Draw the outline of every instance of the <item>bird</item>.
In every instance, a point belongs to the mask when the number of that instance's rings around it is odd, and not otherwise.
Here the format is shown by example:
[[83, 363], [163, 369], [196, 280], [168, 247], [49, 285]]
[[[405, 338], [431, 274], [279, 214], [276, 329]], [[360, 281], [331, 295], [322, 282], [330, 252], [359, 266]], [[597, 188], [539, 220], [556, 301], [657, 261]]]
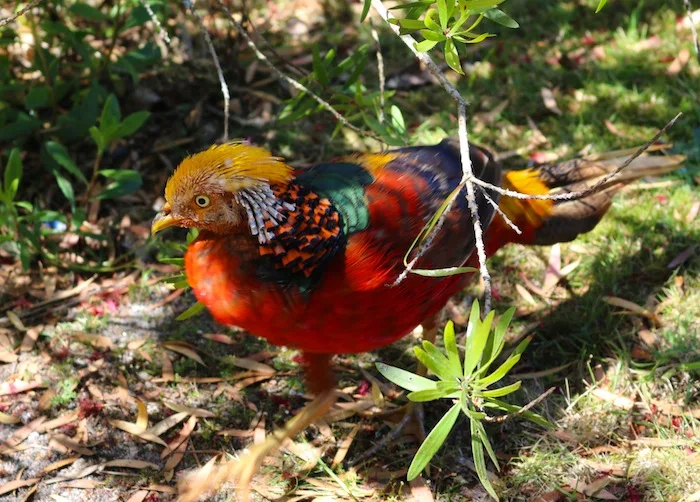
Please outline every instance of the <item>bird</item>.
[[[450, 298], [475, 278], [473, 273], [439, 276], [406, 273], [405, 258], [422, 270], [479, 265], [474, 227], [466, 197], [458, 139], [446, 138], [436, 145], [406, 147], [377, 153], [355, 154], [297, 169], [266, 149], [242, 141], [219, 144], [183, 159], [165, 185], [165, 204], [152, 222], [153, 235], [170, 227], [199, 228], [198, 237], [189, 244], [184, 260], [186, 277], [196, 297], [220, 324], [239, 327], [276, 345], [298, 348], [303, 354], [306, 385], [315, 398], [293, 419], [239, 459], [225, 465], [207, 465], [205, 488], [192, 481], [181, 483], [180, 500], [195, 500], [201, 491], [235, 479], [241, 497], [247, 500], [250, 481], [265, 457], [312, 422], [322, 417], [337, 401], [331, 361], [332, 355], [372, 351], [396, 341], [423, 324], [424, 339], [435, 340], [438, 314]], [[477, 214], [483, 229], [484, 252], [488, 257], [507, 244], [546, 245], [570, 241], [594, 228], [610, 207], [614, 195], [626, 184], [645, 176], [662, 174], [676, 169], [685, 159], [679, 155], [647, 155], [669, 145], [654, 145], [613, 178], [600, 183], [636, 150], [623, 150], [520, 170], [505, 171], [487, 148], [471, 144], [469, 150], [474, 175], [486, 188], [476, 190]], [[596, 191], [576, 200], [520, 199], [501, 195], [489, 185], [535, 196], [579, 191], [599, 184]], [[447, 199], [453, 201], [439, 229], [419, 247], [412, 244]]]

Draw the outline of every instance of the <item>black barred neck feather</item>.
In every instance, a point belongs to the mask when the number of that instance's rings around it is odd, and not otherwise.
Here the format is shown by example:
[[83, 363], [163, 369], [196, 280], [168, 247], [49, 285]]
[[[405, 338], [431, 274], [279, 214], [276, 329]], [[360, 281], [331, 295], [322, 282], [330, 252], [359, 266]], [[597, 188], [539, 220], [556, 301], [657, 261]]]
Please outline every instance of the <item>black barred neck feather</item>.
[[248, 222], [248, 226], [252, 235], [257, 237], [259, 244], [263, 245], [268, 243], [275, 237], [268, 227], [268, 221], [275, 227], [280, 225], [287, 219], [288, 213], [296, 210], [296, 206], [286, 201], [281, 201], [275, 194], [272, 188], [269, 184], [262, 182], [260, 184], [241, 190], [234, 195], [234, 199], [244, 210], [246, 214]]

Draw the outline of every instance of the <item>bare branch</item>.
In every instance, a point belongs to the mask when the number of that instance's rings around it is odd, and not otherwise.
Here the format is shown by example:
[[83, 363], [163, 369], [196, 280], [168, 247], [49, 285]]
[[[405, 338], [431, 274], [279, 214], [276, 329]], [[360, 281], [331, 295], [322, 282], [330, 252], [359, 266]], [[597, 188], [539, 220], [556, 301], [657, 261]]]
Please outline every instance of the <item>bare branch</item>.
[[28, 4], [20, 10], [13, 15], [3, 19], [0, 19], [0, 28], [12, 22], [24, 14], [28, 11], [37, 6], [43, 0], [34, 0]]
[[507, 215], [503, 212], [495, 201], [491, 198], [486, 190], [480, 186], [476, 186], [480, 191], [487, 201], [494, 209], [513, 230], [518, 234], [522, 234], [522, 232], [518, 226], [513, 223]]
[[474, 177], [471, 181], [475, 184], [489, 189], [509, 197], [520, 199], [561, 201], [562, 200], [574, 200], [583, 198], [597, 191], [628, 166], [658, 140], [669, 128], [673, 126], [682, 113], [681, 111], [672, 119], [650, 139], [613, 171], [606, 175], [593, 185], [583, 190], [569, 192], [558, 194], [545, 194], [541, 195], [531, 194], [526, 194], [502, 188]]
[[378, 120], [380, 124], [384, 122], [385, 96], [385, 83], [384, 64], [379, 37], [377, 32], [371, 19], [369, 19], [370, 24], [371, 34], [375, 42], [377, 50], [377, 60], [379, 84], [380, 100], [380, 108]]
[[167, 32], [163, 27], [160, 22], [148, 1], [149, 0], [141, 0], [141, 3], [147, 11], [152, 22], [156, 28], [158, 33], [166, 45], [170, 46], [171, 41]]
[[522, 407], [517, 411], [513, 413], [501, 416], [495, 417], [487, 416], [483, 419], [487, 422], [494, 423], [502, 423], [506, 421], [524, 413], [532, 408], [549, 396], [557, 387], [551, 387], [546, 391], [542, 394], [526, 405]]
[[697, 58], [700, 63], [700, 40], [698, 34], [697, 28], [694, 21], [692, 8], [691, 5], [690, 0], [683, 0], [684, 4], [687, 14], [693, 39], [693, 43]]
[[192, 1], [190, 0], [183, 0], [184, 5], [190, 10], [197, 20], [198, 23], [203, 32], [205, 39], [216, 68], [221, 87], [222, 94], [224, 98], [224, 131], [222, 139], [224, 142], [228, 141], [230, 98], [229, 90], [217, 55], [210, 36], [202, 18], [196, 10]]
[[253, 50], [257, 58], [262, 61], [276, 73], [279, 77], [298, 90], [303, 92], [309, 95], [346, 127], [361, 135], [372, 138], [382, 143], [385, 141], [375, 134], [361, 129], [352, 124], [331, 105], [305, 86], [296, 80], [281, 71], [269, 60], [265, 54], [261, 52], [242, 25], [235, 19], [231, 12], [222, 0], [217, 0], [220, 6], [226, 13], [233, 24], [246, 41], [248, 46]]
[[[379, 15], [405, 44], [411, 51], [429, 70], [457, 104], [458, 114], [458, 128], [460, 151], [463, 175], [463, 180], [467, 190], [467, 201], [472, 217], [477, 252], [479, 259], [479, 266], [480, 274], [485, 285], [484, 302], [484, 313], [488, 313], [491, 305], [491, 279], [486, 263], [486, 256], [483, 238], [483, 231], [478, 215], [478, 206], [476, 200], [473, 182], [476, 179], [473, 174], [472, 164], [469, 152], [468, 135], [466, 123], [466, 109], [468, 104], [458, 91], [449, 81], [427, 53], [418, 52], [415, 48], [415, 40], [410, 35], [401, 35], [398, 26], [388, 22], [394, 16], [389, 13], [381, 0], [372, 0], [372, 6]], [[441, 221], [445, 216], [448, 211], [442, 214]], [[441, 225], [437, 224], [434, 230]]]

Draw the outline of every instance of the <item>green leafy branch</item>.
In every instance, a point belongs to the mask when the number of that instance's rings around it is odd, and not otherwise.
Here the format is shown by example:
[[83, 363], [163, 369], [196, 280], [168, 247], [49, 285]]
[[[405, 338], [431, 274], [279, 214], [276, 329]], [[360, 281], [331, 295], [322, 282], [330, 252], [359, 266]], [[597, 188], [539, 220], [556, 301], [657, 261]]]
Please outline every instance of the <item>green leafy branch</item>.
[[377, 363], [377, 370], [391, 382], [409, 391], [408, 399], [415, 402], [427, 402], [443, 399], [451, 400], [453, 405], [426, 437], [416, 454], [409, 468], [408, 479], [412, 480], [420, 474], [443, 444], [456, 423], [461, 411], [469, 420], [471, 436], [472, 454], [479, 480], [493, 498], [499, 499], [487, 475], [485, 451], [498, 471], [499, 464], [483, 423], [502, 419], [505, 415], [492, 415], [493, 412], [503, 412], [510, 416], [517, 415], [544, 427], [553, 427], [547, 420], [525, 407], [510, 404], [500, 399], [520, 389], [521, 381], [499, 387], [492, 387], [502, 380], [515, 365], [530, 342], [532, 337], [526, 337], [500, 365], [492, 369], [505, 347], [505, 334], [515, 312], [514, 308], [507, 310], [494, 325], [495, 311], [491, 312], [481, 321], [479, 303], [475, 300], [473, 304], [468, 325], [465, 350], [463, 360], [457, 345], [453, 323], [449, 322], [445, 328], [444, 337], [445, 348], [444, 352], [428, 341], [423, 341], [422, 347], [414, 347], [416, 358], [438, 379], [434, 380], [382, 363]]

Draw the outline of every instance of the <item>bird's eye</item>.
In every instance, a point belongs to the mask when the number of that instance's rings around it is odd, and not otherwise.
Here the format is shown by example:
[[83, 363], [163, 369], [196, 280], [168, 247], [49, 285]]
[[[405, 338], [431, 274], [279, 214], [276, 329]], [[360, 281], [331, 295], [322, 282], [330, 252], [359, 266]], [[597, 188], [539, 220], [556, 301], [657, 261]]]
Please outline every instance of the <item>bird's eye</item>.
[[204, 208], [210, 205], [210, 198], [204, 195], [199, 195], [194, 198], [196, 204], [200, 207]]

